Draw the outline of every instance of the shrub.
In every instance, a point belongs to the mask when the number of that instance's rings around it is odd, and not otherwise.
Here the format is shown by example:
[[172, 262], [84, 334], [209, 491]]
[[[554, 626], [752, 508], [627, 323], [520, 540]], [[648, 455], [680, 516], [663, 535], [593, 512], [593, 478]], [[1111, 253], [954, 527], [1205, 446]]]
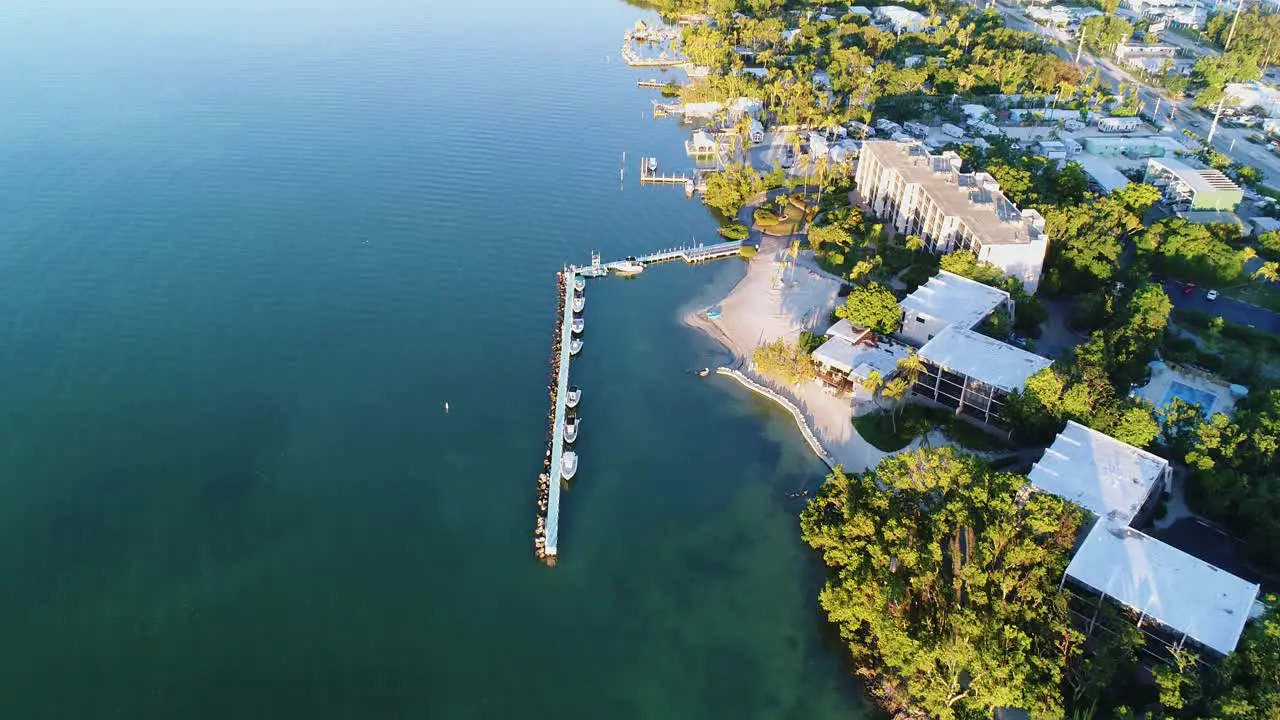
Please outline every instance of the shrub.
[[755, 209], [753, 216], [754, 222], [762, 227], [768, 227], [778, 224], [782, 219], [775, 213], [763, 207]]
[[729, 240], [738, 241], [745, 240], [749, 235], [749, 229], [744, 225], [736, 223], [720, 227], [718, 232], [725, 238]]
[[753, 258], [758, 254], [758, 250], [755, 246], [747, 245], [743, 245], [739, 251], [741, 257], [749, 259]]

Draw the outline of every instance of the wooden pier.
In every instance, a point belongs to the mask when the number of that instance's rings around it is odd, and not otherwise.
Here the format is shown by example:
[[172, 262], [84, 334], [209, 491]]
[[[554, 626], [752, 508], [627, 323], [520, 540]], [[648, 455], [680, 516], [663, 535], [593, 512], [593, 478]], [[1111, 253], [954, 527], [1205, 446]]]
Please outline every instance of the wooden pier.
[[643, 156], [640, 160], [640, 175], [642, 184], [670, 184], [686, 186], [696, 185], [698, 177], [685, 173], [665, 174], [649, 169], [649, 158]]

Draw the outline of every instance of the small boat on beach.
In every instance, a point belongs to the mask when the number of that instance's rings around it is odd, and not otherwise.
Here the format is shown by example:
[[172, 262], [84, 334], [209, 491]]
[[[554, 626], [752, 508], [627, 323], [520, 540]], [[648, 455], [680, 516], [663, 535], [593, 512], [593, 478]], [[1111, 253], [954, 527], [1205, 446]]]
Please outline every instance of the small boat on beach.
[[585, 307], [585, 297], [581, 295], [576, 295], [573, 300], [572, 306], [575, 313], [579, 313], [583, 311]]
[[577, 338], [572, 338], [569, 345], [570, 356], [576, 356], [580, 352], [584, 344], [582, 340]]
[[719, 306], [714, 306], [716, 307], [711, 308], [706, 311], [706, 317], [710, 319], [715, 319], [721, 317], [721, 310]]
[[574, 275], [574, 287], [576, 291], [580, 292], [585, 289], [585, 278], [581, 275]]
[[632, 256], [628, 256], [626, 259], [613, 265], [614, 271], [621, 275], [634, 275], [639, 273], [644, 270], [645, 265]]
[[579, 334], [583, 332], [585, 325], [583, 318], [579, 317], [574, 317], [571, 324], [572, 333]]
[[564, 439], [566, 443], [572, 443], [576, 441], [578, 434], [578, 429], [579, 423], [578, 418], [575, 417], [566, 419], [564, 426]]
[[576, 473], [578, 464], [578, 458], [575, 452], [571, 451], [565, 451], [562, 456], [561, 469], [561, 475], [564, 480], [571, 480]]
[[573, 408], [577, 406], [581, 396], [581, 392], [579, 386], [570, 386], [567, 391], [566, 398], [566, 407]]

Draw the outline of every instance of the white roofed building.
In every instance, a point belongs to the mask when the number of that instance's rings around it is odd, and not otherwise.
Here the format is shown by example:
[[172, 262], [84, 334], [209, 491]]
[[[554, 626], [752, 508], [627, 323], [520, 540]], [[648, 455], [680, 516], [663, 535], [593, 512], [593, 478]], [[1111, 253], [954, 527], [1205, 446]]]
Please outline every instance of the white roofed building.
[[1170, 488], [1171, 468], [1166, 460], [1073, 421], [1069, 421], [1028, 475], [1032, 487], [1065, 499], [1100, 517], [1127, 525], [1140, 515], [1145, 508]]
[[926, 17], [919, 12], [895, 5], [872, 7], [872, 12], [875, 19], [888, 25], [896, 33], [910, 32], [918, 32], [924, 30], [926, 26]]
[[926, 366], [926, 372], [918, 378], [912, 388], [912, 393], [987, 424], [997, 424], [1005, 397], [1011, 392], [1022, 389], [1030, 376], [1053, 364], [1050, 360], [970, 330], [951, 325], [945, 328], [916, 353]]
[[1119, 603], [1136, 614], [1140, 625], [1148, 625], [1153, 621], [1162, 626], [1169, 640], [1176, 642], [1191, 641], [1220, 655], [1227, 655], [1234, 650], [1250, 616], [1259, 590], [1258, 586], [1126, 525], [1099, 519], [1083, 541], [1066, 570], [1066, 577], [1081, 586]]
[[857, 396], [870, 396], [862, 388], [862, 384], [874, 370], [886, 379], [894, 374], [898, 361], [908, 355], [908, 348], [899, 344], [876, 336], [873, 332], [842, 319], [828, 329], [826, 342], [811, 353], [819, 369], [818, 378], [836, 393], [845, 393]]
[[1090, 512], [1096, 519], [1067, 567], [1063, 581], [1088, 594], [1112, 599], [1129, 610], [1142, 628], [1167, 643], [1194, 643], [1221, 656], [1232, 652], [1253, 610], [1259, 587], [1131, 527], [1169, 490], [1172, 469], [1164, 459], [1070, 420], [1028, 475], [1032, 488], [1058, 496]]
[[1048, 245], [1044, 219], [1036, 210], [1021, 210], [1004, 195], [995, 179], [985, 172], [961, 173], [961, 156], [950, 151], [935, 155], [919, 142], [869, 140], [864, 143], [855, 174], [855, 188], [873, 212], [900, 233], [920, 235], [931, 252], [940, 253], [962, 250], [974, 252], [978, 259], [996, 265], [1008, 276], [1020, 279], [1029, 293], [1036, 291]]
[[1007, 292], [940, 269], [936, 275], [905, 298], [899, 304], [904, 314], [902, 327], [899, 333], [902, 339], [918, 346], [926, 343], [948, 326], [954, 325], [971, 330], [998, 309], [1004, 308], [1012, 320], [1015, 306]]

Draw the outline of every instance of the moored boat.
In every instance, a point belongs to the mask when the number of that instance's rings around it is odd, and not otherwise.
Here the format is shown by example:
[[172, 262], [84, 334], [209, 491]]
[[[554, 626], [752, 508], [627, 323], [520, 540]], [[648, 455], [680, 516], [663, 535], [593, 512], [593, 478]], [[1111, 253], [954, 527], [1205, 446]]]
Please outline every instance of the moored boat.
[[578, 434], [578, 429], [579, 423], [578, 418], [574, 417], [566, 419], [564, 426], [564, 440], [568, 443], [572, 443], [576, 441]]
[[584, 344], [582, 340], [574, 337], [570, 342], [569, 348], [571, 356], [576, 356], [581, 350]]
[[613, 265], [614, 271], [621, 275], [632, 275], [640, 273], [644, 269], [645, 265], [632, 256], [628, 256], [626, 259]]
[[650, 173], [656, 172], [658, 168], [658, 163], [656, 158], [650, 157], [647, 161], [647, 168]]
[[577, 472], [578, 458], [575, 452], [571, 451], [565, 451], [562, 456], [561, 469], [561, 475], [564, 480], [571, 480]]
[[581, 292], [585, 287], [585, 278], [581, 275], [575, 275], [574, 286], [576, 291]]
[[574, 317], [571, 324], [571, 328], [573, 333], [577, 334], [583, 332], [585, 325], [583, 318], [579, 317]]
[[573, 408], [578, 405], [581, 395], [581, 389], [577, 386], [570, 386], [567, 391], [566, 396], [566, 407]]
[[576, 295], [573, 300], [572, 306], [575, 313], [579, 313], [583, 311], [585, 307], [585, 297], [581, 295]]

